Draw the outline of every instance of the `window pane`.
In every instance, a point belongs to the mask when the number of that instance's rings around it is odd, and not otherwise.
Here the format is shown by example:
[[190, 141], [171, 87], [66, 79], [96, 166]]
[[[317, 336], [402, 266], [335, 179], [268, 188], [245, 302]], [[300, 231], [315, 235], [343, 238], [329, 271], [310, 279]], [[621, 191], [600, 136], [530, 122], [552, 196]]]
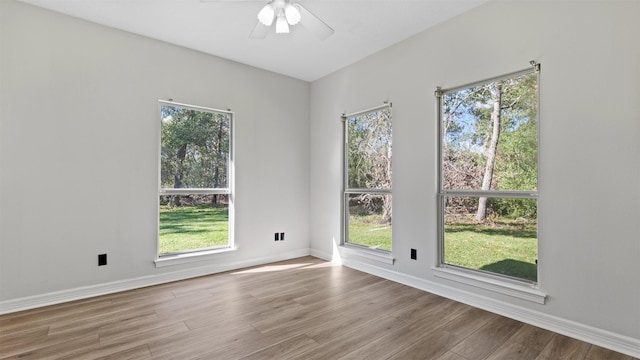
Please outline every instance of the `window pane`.
[[228, 246], [229, 242], [229, 208], [228, 195], [212, 194], [208, 195], [160, 195], [160, 254], [164, 254], [191, 251], [202, 249]]
[[442, 100], [442, 164], [443, 189], [472, 190], [537, 190], [538, 137], [537, 114], [537, 74], [533, 73], [451, 92], [445, 93]]
[[444, 197], [445, 206], [444, 247], [444, 262], [451, 265], [491, 272], [537, 282], [537, 199], [487, 198], [487, 218], [480, 222], [476, 220], [476, 214], [480, 198], [468, 197]]
[[389, 107], [356, 116], [348, 117], [347, 122], [348, 146], [347, 150], [348, 174], [348, 187], [352, 189], [391, 189], [392, 136], [391, 113]]
[[161, 188], [228, 188], [228, 175], [230, 124], [231, 116], [227, 114], [185, 108], [177, 106], [161, 105], [162, 132], [161, 167]]
[[348, 243], [364, 246], [370, 248], [392, 251], [392, 240], [391, 211], [392, 203], [390, 194], [384, 195], [367, 193], [369, 194], [347, 194], [348, 206]]

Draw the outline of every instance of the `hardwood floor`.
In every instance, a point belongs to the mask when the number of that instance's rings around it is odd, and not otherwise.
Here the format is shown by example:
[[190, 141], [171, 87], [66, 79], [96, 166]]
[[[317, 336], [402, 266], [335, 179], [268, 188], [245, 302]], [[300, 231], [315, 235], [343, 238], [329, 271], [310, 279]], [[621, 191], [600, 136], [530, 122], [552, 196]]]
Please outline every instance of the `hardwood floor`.
[[586, 359], [629, 360], [633, 358], [484, 311], [422, 291], [344, 267], [331, 265], [312, 256], [283, 262], [93, 298], [0, 316], [0, 359], [279, 359], [427, 359], [444, 360], [509, 359], [528, 360]]

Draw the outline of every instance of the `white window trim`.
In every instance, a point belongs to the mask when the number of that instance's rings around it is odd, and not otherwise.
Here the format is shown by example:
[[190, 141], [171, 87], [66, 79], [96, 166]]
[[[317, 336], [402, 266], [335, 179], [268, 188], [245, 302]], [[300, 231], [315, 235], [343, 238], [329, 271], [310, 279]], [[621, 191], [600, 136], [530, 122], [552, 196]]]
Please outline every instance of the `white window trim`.
[[212, 259], [220, 254], [226, 253], [237, 250], [235, 246], [235, 209], [234, 205], [235, 189], [235, 113], [230, 110], [224, 110], [181, 103], [170, 100], [158, 100], [158, 112], [163, 105], [182, 107], [200, 111], [223, 113], [230, 115], [229, 138], [229, 148], [227, 176], [228, 182], [226, 188], [202, 188], [194, 189], [188, 188], [174, 189], [162, 188], [161, 183], [161, 170], [162, 124], [157, 128], [158, 150], [158, 196], [163, 195], [211, 194], [223, 194], [228, 195], [228, 241], [227, 245], [219, 247], [198, 250], [167, 254], [160, 254], [159, 220], [160, 208], [159, 201], [157, 205], [158, 222], [156, 242], [156, 258], [154, 261], [156, 267], [162, 267]]
[[354, 256], [358, 257], [372, 260], [386, 264], [391, 265], [395, 264], [395, 259], [392, 254], [392, 253], [385, 250], [376, 250], [350, 243], [346, 243], [340, 247], [341, 256], [347, 258]]
[[518, 298], [524, 300], [544, 305], [547, 297], [547, 294], [539, 289], [533, 282], [529, 284], [515, 280], [511, 281], [505, 278], [472, 270], [440, 265], [442, 266], [433, 268], [433, 272], [434, 276], [490, 291]]
[[[386, 189], [363, 189], [349, 188], [347, 174], [348, 176], [347, 150], [348, 144], [347, 119], [351, 117], [376, 111], [387, 108], [391, 111], [392, 103], [385, 101], [383, 105], [347, 114], [344, 113], [340, 116], [343, 123], [343, 170], [342, 174], [343, 180], [342, 203], [341, 210], [341, 227], [342, 237], [339, 249], [343, 249], [346, 253], [392, 265], [395, 263], [395, 259], [392, 255], [392, 251], [368, 248], [364, 246], [353, 244], [348, 242], [348, 222], [346, 218], [348, 205], [348, 194], [372, 193], [375, 194], [387, 194], [393, 196], [392, 188]], [[393, 237], [392, 239], [392, 249], [393, 247]]]
[[236, 251], [238, 249], [234, 247], [223, 247], [225, 248], [210, 249], [199, 251], [179, 253], [170, 255], [164, 255], [154, 260], [156, 268], [179, 265], [184, 264], [215, 259], [220, 257], [221, 255]]
[[[443, 199], [447, 196], [475, 196], [538, 199], [538, 191], [503, 191], [493, 190], [487, 191], [443, 189], [442, 154], [442, 97], [445, 93], [462, 90], [477, 85], [484, 84], [535, 72], [538, 76], [538, 85], [539, 83], [540, 64], [534, 61], [530, 61], [532, 68], [514, 72], [469, 84], [447, 89], [437, 88], [435, 92], [436, 99], [438, 130], [437, 134], [438, 198], [438, 266], [433, 268], [434, 276], [450, 280], [502, 294], [511, 296], [545, 305], [547, 294], [539, 290], [539, 282], [530, 282], [484, 271], [465, 268], [445, 263], [444, 242], [444, 204]], [[539, 107], [537, 113], [539, 114]]]

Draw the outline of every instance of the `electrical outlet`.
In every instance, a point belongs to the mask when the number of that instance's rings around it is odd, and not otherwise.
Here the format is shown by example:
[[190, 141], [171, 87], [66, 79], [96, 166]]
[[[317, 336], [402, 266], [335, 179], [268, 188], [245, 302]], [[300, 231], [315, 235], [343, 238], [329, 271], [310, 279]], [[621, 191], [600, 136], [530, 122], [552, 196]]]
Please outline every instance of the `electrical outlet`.
[[282, 232], [280, 234], [280, 240], [283, 241], [285, 240], [285, 234], [286, 233]]
[[102, 266], [107, 265], [107, 254], [99, 254], [98, 257], [98, 266]]
[[278, 241], [280, 240], [280, 236], [279, 236], [280, 234], [276, 232], [274, 235], [274, 241]]
[[410, 252], [410, 258], [413, 260], [417, 260], [417, 250], [412, 248]]

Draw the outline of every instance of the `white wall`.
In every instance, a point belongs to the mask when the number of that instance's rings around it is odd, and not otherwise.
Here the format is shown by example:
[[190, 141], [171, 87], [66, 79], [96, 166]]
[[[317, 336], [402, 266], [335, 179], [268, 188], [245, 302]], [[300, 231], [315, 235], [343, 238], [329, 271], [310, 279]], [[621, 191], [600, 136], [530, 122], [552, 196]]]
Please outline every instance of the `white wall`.
[[[82, 295], [73, 290], [96, 287], [100, 291], [176, 278], [309, 253], [308, 221], [309, 167], [308, 83], [72, 18], [10, 0], [1, 0], [0, 5], [1, 40], [0, 69], [1, 84], [0, 107], [0, 302], [16, 305], [15, 301], [62, 291], [61, 297]], [[235, 111], [236, 117], [236, 251], [208, 261], [156, 269], [158, 161], [158, 100], [169, 98], [181, 102]], [[97, 267], [98, 253], [108, 253], [109, 265]], [[286, 231], [286, 241], [274, 243], [272, 234], [277, 231]]]
[[[640, 333], [640, 113], [640, 3], [636, 1], [491, 2], [311, 84], [270, 73], [134, 35], [92, 24], [9, 0], [0, 0], [0, 311], [36, 299], [30, 304], [82, 295], [82, 289], [93, 288], [104, 291], [309, 253], [310, 243], [315, 254], [331, 256], [340, 237], [341, 125], [338, 115], [392, 101], [394, 118], [394, 266], [360, 258], [359, 267], [437, 289], [458, 289], [452, 296], [520, 318], [530, 315], [565, 326], [574, 322], [577, 330], [602, 335], [603, 342], [621, 340], [623, 351], [639, 353]], [[550, 295], [546, 305], [538, 305], [435, 278], [431, 269], [436, 263], [436, 128], [433, 92], [436, 86], [450, 87], [525, 68], [532, 59], [542, 63], [539, 234], [540, 285]], [[157, 99], [167, 99], [236, 111], [237, 251], [209, 261], [164, 268], [154, 267], [157, 231]], [[96, 267], [96, 254], [109, 253], [109, 266]], [[287, 241], [275, 243], [271, 238], [275, 231], [287, 231]], [[409, 248], [418, 248], [418, 261], [409, 260]]]
[[[435, 289], [458, 289], [451, 293], [467, 297], [467, 301], [495, 309], [502, 307], [504, 313], [516, 317], [544, 318], [544, 326], [556, 321], [565, 329], [572, 326], [627, 343], [624, 351], [640, 353], [640, 162], [640, 1], [521, 1], [515, 2], [499, 1], [486, 4], [313, 83], [311, 87], [311, 253], [334, 257], [334, 242], [340, 240], [341, 140], [340, 114], [376, 106], [388, 99], [393, 103], [394, 140], [393, 189], [394, 220], [393, 227], [395, 265], [387, 265], [363, 258], [350, 262], [361, 268]], [[539, 283], [549, 298], [544, 306], [466, 286], [435, 277], [432, 268], [437, 265], [436, 202], [436, 130], [434, 90], [438, 86], [449, 88], [527, 68], [531, 59], [541, 63], [539, 206]], [[409, 260], [410, 248], [418, 249], [418, 261]]]

